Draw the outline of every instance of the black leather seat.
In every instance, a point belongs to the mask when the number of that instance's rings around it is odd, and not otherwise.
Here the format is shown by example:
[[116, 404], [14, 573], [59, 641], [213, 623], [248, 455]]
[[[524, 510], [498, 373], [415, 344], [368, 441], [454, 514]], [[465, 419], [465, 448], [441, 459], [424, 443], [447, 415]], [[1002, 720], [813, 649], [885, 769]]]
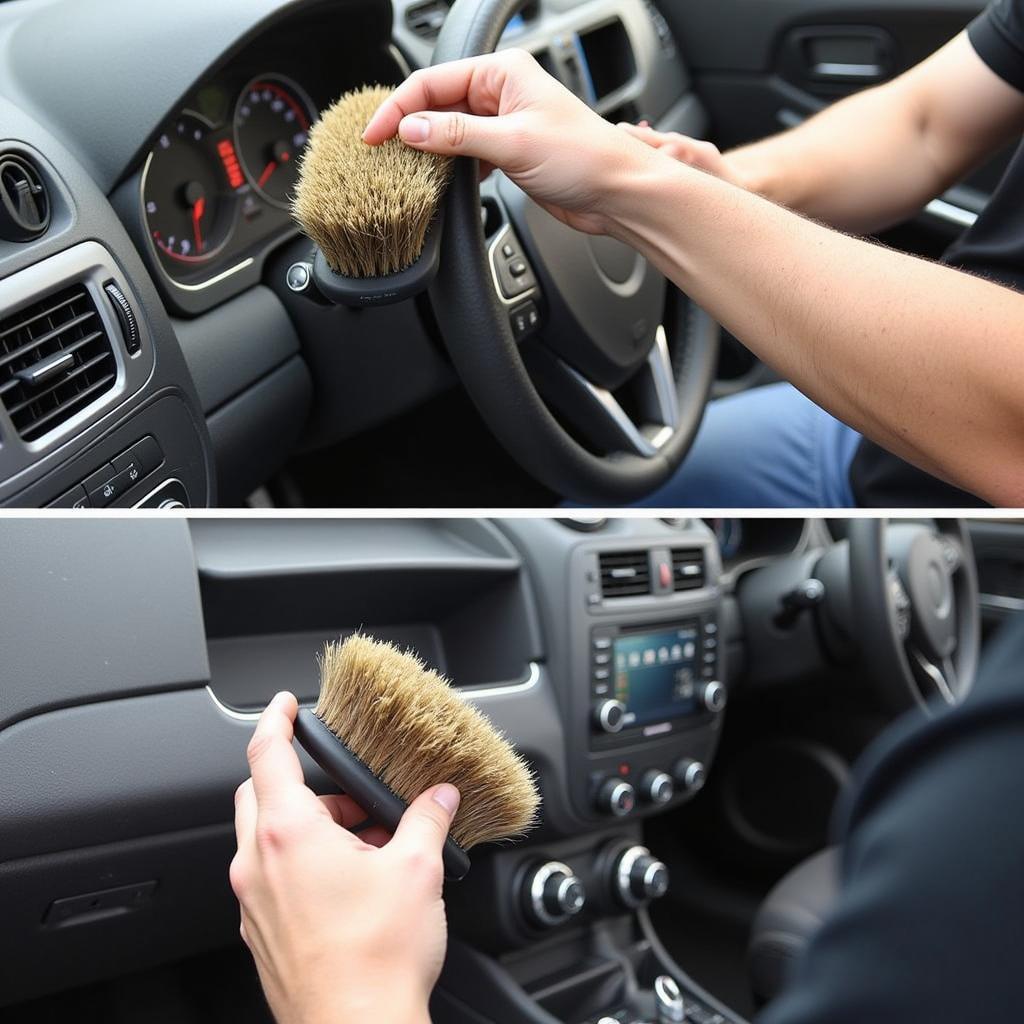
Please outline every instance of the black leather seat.
[[838, 891], [839, 847], [829, 847], [799, 864], [780, 880], [767, 896], [754, 920], [749, 947], [749, 969], [751, 986], [756, 997], [765, 1003], [773, 998], [786, 986], [794, 963], [833, 904]]

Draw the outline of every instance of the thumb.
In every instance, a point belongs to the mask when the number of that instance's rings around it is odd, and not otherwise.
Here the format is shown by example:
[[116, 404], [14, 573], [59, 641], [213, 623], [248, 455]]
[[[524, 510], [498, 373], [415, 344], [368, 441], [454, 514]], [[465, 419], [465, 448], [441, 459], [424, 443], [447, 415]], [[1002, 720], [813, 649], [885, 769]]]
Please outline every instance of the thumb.
[[396, 830], [391, 844], [406, 852], [425, 851], [435, 852], [439, 858], [460, 801], [459, 791], [452, 785], [445, 783], [426, 790], [409, 805]]
[[398, 136], [410, 147], [443, 155], [474, 157], [500, 167], [510, 154], [511, 147], [503, 118], [499, 116], [480, 117], [459, 111], [437, 112], [425, 111], [403, 117], [398, 128]]

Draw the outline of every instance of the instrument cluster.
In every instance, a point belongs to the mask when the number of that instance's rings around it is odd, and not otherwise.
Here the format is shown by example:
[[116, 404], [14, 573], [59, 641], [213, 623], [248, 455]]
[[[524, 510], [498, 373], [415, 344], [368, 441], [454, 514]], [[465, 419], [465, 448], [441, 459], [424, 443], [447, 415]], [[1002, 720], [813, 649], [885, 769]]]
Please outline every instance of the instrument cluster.
[[278, 72], [254, 75], [240, 90], [214, 84], [201, 88], [180, 112], [162, 127], [142, 169], [140, 188], [144, 230], [160, 268], [172, 282], [184, 288], [199, 289], [247, 267], [267, 241], [295, 230], [288, 208], [310, 128], [319, 111], [299, 83]]

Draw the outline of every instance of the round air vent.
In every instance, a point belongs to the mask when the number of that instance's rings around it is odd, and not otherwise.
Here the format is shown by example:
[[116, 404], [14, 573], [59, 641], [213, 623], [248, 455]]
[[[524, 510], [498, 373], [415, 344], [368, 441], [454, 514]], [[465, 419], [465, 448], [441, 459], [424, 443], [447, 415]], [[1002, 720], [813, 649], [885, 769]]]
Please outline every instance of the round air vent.
[[48, 191], [39, 172], [29, 161], [19, 155], [3, 154], [0, 158], [0, 237], [15, 242], [24, 242], [35, 238], [46, 232], [50, 219], [50, 201]]

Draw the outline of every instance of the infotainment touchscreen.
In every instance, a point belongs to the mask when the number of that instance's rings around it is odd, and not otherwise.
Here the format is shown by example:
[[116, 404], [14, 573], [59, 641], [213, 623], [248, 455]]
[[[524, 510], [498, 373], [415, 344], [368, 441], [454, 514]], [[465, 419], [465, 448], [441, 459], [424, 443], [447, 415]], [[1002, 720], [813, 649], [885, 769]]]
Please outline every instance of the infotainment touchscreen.
[[696, 622], [656, 631], [619, 634], [614, 640], [614, 696], [627, 708], [623, 723], [626, 727], [641, 726], [692, 713], [698, 710], [698, 630]]

